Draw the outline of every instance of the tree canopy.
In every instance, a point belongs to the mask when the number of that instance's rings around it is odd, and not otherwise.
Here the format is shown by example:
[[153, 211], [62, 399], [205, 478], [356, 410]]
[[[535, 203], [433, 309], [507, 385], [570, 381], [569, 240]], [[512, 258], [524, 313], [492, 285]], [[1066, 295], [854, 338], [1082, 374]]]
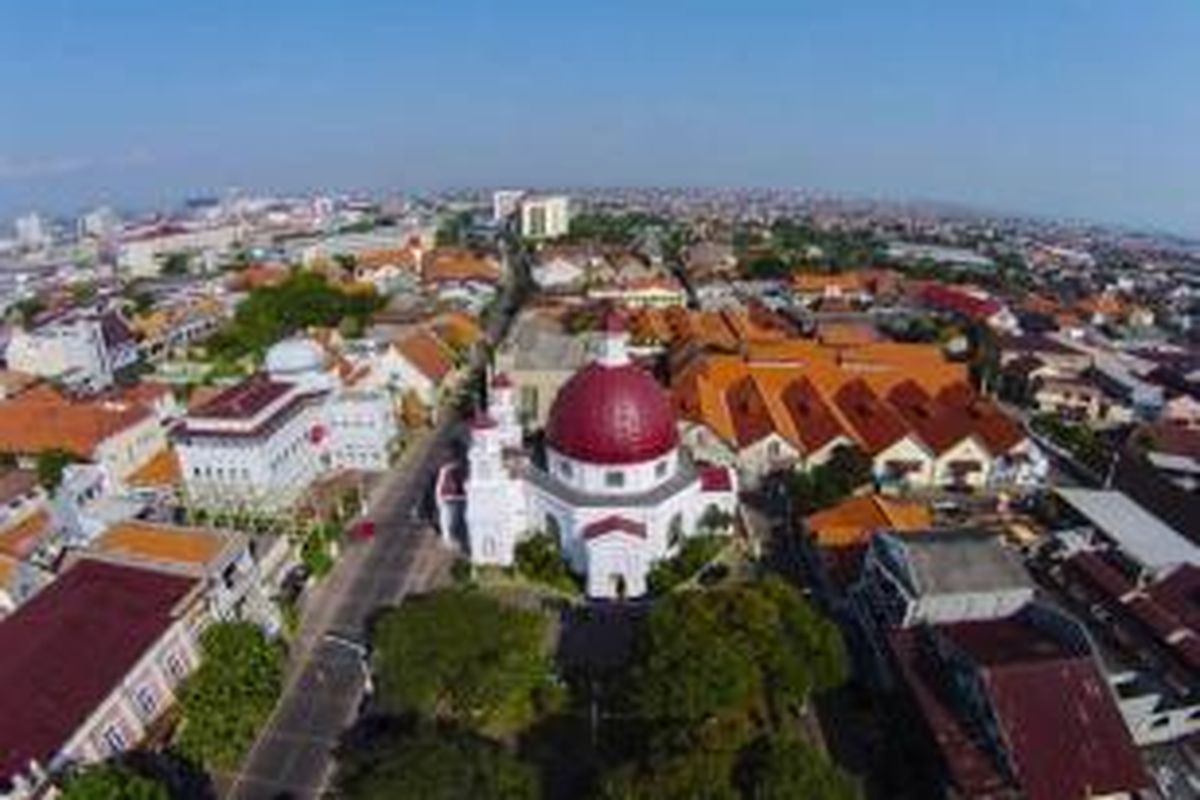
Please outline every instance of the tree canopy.
[[74, 454], [61, 448], [54, 448], [38, 452], [36, 460], [36, 470], [39, 482], [45, 489], [52, 492], [58, 488], [62, 481], [65, 468], [78, 460]]
[[630, 702], [636, 714], [663, 728], [689, 727], [721, 718], [728, 719], [777, 714], [803, 704], [811, 690], [829, 688], [843, 681], [848, 668], [840, 634], [832, 624], [817, 614], [790, 585], [775, 577], [759, 582], [700, 592], [682, 592], [667, 596], [650, 612], [635, 658]]
[[788, 489], [791, 493], [794, 511], [802, 516], [836, 504], [871, 479], [871, 461], [859, 448], [845, 446], [837, 448], [826, 463], [805, 471], [790, 472], [787, 477]]
[[283, 652], [280, 644], [267, 638], [259, 629], [249, 622], [212, 624], [201, 636], [202, 663], [184, 684], [180, 698], [182, 721], [178, 745], [184, 755], [205, 766], [226, 769], [235, 766], [256, 737], [262, 725], [270, 714], [282, 688]]
[[85, 768], [69, 777], [65, 783], [61, 796], [62, 800], [169, 800], [169, 793], [165, 787], [151, 778], [147, 778], [120, 764], [113, 762], [105, 762]]
[[370, 745], [349, 751], [342, 760], [337, 780], [340, 793], [350, 800], [534, 800], [539, 796], [537, 774], [531, 766], [520, 761], [496, 743], [457, 729], [439, 729], [423, 723], [411, 733], [381, 737]]
[[745, 798], [756, 800], [793, 800], [800, 797], [809, 800], [852, 800], [858, 796], [857, 788], [844, 773], [795, 735], [779, 734], [764, 737], [745, 748], [739, 761], [735, 779]]
[[314, 272], [300, 272], [292, 275], [278, 285], [256, 288], [239, 306], [230, 325], [210, 339], [207, 344], [209, 352], [219, 358], [235, 360], [249, 354], [260, 354], [277, 341], [305, 328], [336, 326], [349, 318], [357, 330], [380, 305], [380, 298], [371, 290], [348, 292], [329, 284], [324, 276]]
[[548, 651], [547, 620], [541, 613], [510, 607], [484, 594], [468, 590], [448, 589], [409, 599], [403, 605], [384, 614], [377, 622], [373, 637], [379, 701], [383, 711], [396, 714], [415, 713], [425, 718], [453, 720], [475, 729], [503, 731], [530, 721], [536, 710], [538, 697], [549, 681], [551, 669]]

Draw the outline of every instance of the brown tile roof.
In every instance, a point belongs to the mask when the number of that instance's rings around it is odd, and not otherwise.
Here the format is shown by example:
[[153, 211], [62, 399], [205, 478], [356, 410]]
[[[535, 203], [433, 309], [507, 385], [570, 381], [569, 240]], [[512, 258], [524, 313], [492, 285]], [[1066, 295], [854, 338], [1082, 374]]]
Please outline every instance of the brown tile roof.
[[91, 458], [99, 444], [110, 437], [143, 421], [153, 413], [141, 403], [68, 400], [47, 386], [39, 386], [7, 401], [0, 402], [0, 453], [31, 454], [52, 449], [62, 449], [82, 458]]
[[816, 452], [841, 436], [848, 436], [847, 432], [809, 379], [801, 378], [790, 383], [783, 392], [782, 399], [784, 405], [790, 415], [797, 434], [806, 452]]
[[100, 536], [93, 546], [96, 551], [104, 554], [131, 557], [135, 559], [201, 567], [207, 565], [220, 554], [226, 545], [227, 539], [219, 533], [213, 530], [157, 524], [139, 521], [129, 521], [113, 526]]
[[251, 419], [291, 390], [291, 384], [275, 381], [263, 374], [257, 374], [223, 391], [190, 410], [190, 415], [198, 418], [213, 419]]
[[12, 469], [0, 468], [0, 505], [6, 504], [33, 491], [38, 485], [37, 473], [32, 470]]
[[177, 454], [173, 448], [167, 447], [155, 454], [152, 458], [126, 478], [126, 483], [133, 487], [156, 488], [166, 488], [178, 485], [182, 477], [181, 469]]
[[834, 404], [848, 422], [858, 441], [869, 455], [876, 455], [908, 435], [909, 429], [901, 417], [878, 397], [866, 382], [861, 379], [857, 379], [844, 385], [834, 396]]
[[25, 559], [35, 552], [44, 539], [54, 532], [49, 512], [44, 509], [39, 509], [0, 532], [0, 553], [19, 559]]
[[499, 265], [491, 257], [481, 257], [463, 248], [437, 248], [426, 254], [422, 264], [422, 277], [424, 281], [433, 283], [455, 281], [464, 281], [499, 282], [501, 277]]
[[726, 394], [726, 400], [733, 422], [738, 448], [744, 448], [753, 444], [773, 433], [775, 429], [762, 392], [751, 377], [747, 376], [730, 387]]
[[887, 399], [904, 420], [916, 433], [921, 440], [937, 454], [945, 452], [972, 434], [964, 409], [935, 402], [924, 390], [913, 381], [906, 381], [892, 389]]
[[442, 344], [430, 332], [419, 330], [404, 337], [393, 343], [400, 355], [434, 383], [439, 385], [453, 369], [454, 365]]

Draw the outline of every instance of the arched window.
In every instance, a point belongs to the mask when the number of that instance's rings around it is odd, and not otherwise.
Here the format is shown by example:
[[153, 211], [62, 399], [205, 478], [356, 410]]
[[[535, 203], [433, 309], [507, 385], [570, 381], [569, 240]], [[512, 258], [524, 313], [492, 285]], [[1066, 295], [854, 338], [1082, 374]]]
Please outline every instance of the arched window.
[[545, 528], [546, 532], [555, 542], [561, 550], [562, 544], [562, 529], [561, 524], [554, 514], [547, 513], [545, 519]]
[[670, 520], [668, 531], [668, 543], [671, 548], [677, 547], [684, 537], [684, 532], [683, 517], [681, 513], [676, 513]]

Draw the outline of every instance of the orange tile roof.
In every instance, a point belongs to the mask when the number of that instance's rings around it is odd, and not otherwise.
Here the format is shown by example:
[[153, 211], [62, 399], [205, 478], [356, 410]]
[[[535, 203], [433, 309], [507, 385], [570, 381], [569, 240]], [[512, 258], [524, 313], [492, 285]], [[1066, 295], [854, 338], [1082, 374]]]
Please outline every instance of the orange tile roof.
[[481, 257], [468, 250], [460, 248], [436, 248], [425, 255], [422, 266], [422, 277], [425, 282], [466, 281], [498, 282], [501, 276], [499, 266], [494, 259]]
[[128, 521], [109, 528], [94, 544], [95, 550], [101, 553], [131, 557], [137, 559], [188, 565], [203, 566], [208, 564], [219, 555], [226, 545], [226, 538], [214, 530], [157, 524], [138, 521]]
[[154, 488], [166, 488], [178, 485], [182, 477], [180, 464], [176, 453], [173, 448], [167, 447], [155, 454], [152, 458], [126, 478], [126, 483], [133, 487]]
[[40, 509], [0, 532], [0, 552], [19, 559], [23, 559], [35, 552], [43, 539], [53, 532], [52, 522], [49, 512], [44, 509]]
[[863, 272], [854, 271], [830, 274], [801, 272], [793, 274], [792, 285], [797, 292], [812, 293], [821, 293], [828, 290], [837, 289], [844, 292], [850, 292], [859, 291], [867, 287], [867, 279]]
[[874, 326], [868, 324], [854, 323], [822, 323], [818, 325], [816, 337], [824, 345], [832, 347], [842, 347], [859, 346], [876, 343], [880, 340], [880, 335]]
[[455, 347], [471, 347], [483, 338], [484, 332], [475, 319], [460, 311], [450, 311], [442, 314], [434, 321], [433, 326], [439, 337], [448, 344]]
[[4, 554], [0, 553], [0, 588], [7, 588], [11, 583], [16, 574], [20, 561]]
[[[971, 403], [976, 395], [966, 384], [967, 374], [964, 365], [948, 362], [937, 346], [881, 342], [836, 349], [808, 339], [780, 339], [745, 342], [740, 353], [723, 353], [679, 346], [672, 352], [672, 390], [680, 418], [704, 425], [735, 449], [764, 437], [763, 426], [768, 426], [803, 453], [814, 453], [842, 435], [873, 453], [914, 430], [885, 398], [899, 385], [909, 383], [931, 398], [946, 390], [963, 389]], [[965, 416], [951, 404], [957, 418]]]
[[68, 400], [47, 386], [38, 386], [8, 401], [0, 402], [0, 453], [32, 454], [51, 449], [62, 449], [82, 458], [91, 458], [99, 444], [110, 437], [143, 421], [153, 413], [144, 405], [136, 402], [93, 400]]
[[874, 494], [869, 494], [849, 498], [836, 506], [810, 515], [805, 521], [808, 529], [820, 547], [853, 547], [867, 544], [871, 534], [877, 530], [886, 529], [908, 532], [929, 529], [933, 523], [932, 515], [928, 506], [924, 503], [894, 499]]
[[453, 369], [453, 364], [440, 342], [429, 332], [421, 330], [410, 334], [395, 342], [396, 349], [404, 358], [423, 374], [435, 383], [440, 383]]

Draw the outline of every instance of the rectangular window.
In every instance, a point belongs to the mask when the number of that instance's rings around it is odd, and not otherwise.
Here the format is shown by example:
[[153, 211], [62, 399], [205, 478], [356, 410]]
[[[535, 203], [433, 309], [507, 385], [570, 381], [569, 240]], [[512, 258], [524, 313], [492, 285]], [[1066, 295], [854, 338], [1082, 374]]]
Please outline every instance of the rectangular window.
[[570, 463], [566, 461], [559, 461], [559, 470], [561, 474], [565, 477], [572, 477], [573, 471]]
[[664, 460], [658, 463], [655, 468], [655, 472], [657, 477], [663, 477], [667, 472], [668, 466], [668, 462]]
[[617, 471], [610, 471], [605, 474], [605, 484], [609, 487], [620, 487], [624, 486], [625, 480], [625, 476], [623, 472]]

